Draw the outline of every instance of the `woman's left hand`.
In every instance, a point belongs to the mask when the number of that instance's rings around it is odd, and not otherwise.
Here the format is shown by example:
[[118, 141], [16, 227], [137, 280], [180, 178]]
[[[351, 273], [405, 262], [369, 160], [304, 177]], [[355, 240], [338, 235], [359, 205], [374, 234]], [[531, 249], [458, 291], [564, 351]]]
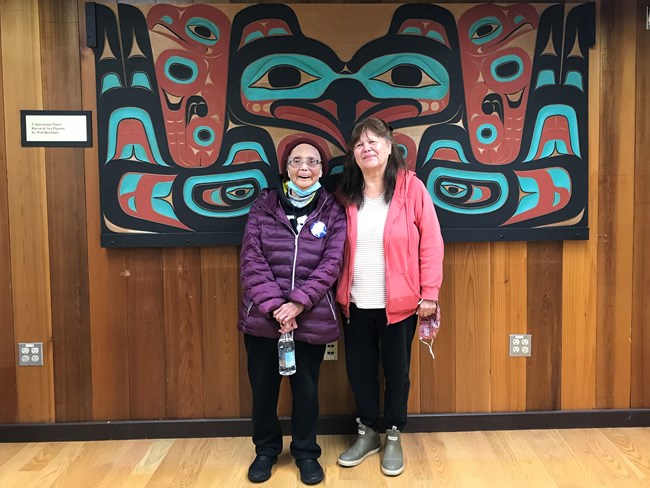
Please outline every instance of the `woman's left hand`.
[[427, 317], [435, 314], [438, 308], [438, 302], [434, 300], [427, 300], [423, 299], [419, 305], [417, 311], [417, 315], [421, 317]]
[[273, 312], [273, 316], [280, 324], [285, 325], [289, 322], [297, 317], [304, 309], [303, 305], [292, 302], [287, 302], [282, 305], [277, 309]]

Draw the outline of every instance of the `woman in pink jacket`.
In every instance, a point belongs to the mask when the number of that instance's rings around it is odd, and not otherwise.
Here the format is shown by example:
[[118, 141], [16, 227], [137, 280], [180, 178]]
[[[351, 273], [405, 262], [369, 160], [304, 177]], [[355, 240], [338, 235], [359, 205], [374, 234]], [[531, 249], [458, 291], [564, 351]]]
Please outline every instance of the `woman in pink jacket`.
[[337, 300], [348, 319], [344, 329], [347, 370], [358, 409], [358, 436], [354, 444], [339, 456], [338, 464], [349, 467], [358, 465], [367, 457], [380, 451], [379, 423], [380, 399], [378, 365], [381, 358], [385, 377], [384, 423], [387, 428], [381, 467], [383, 474], [397, 476], [405, 469], [399, 432], [406, 426], [411, 352], [418, 316], [427, 317], [437, 312], [438, 295], [442, 280], [443, 243], [439, 224], [431, 198], [422, 182], [409, 170], [387, 124], [379, 119], [369, 118], [358, 123], [353, 129], [348, 147], [348, 157], [338, 191], [338, 197], [346, 208], [348, 225], [343, 267], [337, 290]]

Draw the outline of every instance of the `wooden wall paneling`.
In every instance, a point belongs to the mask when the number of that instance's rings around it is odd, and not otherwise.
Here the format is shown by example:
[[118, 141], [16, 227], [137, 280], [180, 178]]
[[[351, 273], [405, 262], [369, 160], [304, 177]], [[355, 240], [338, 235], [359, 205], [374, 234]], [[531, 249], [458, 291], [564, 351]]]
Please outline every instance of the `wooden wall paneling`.
[[637, 47], [636, 52], [636, 117], [634, 209], [634, 238], [632, 284], [632, 350], [631, 373], [631, 408], [650, 408], [650, 307], [643, 305], [645, 295], [650, 288], [650, 221], [650, 151], [647, 146], [650, 139], [650, 123], [647, 116], [650, 112], [650, 100], [648, 96], [650, 85], [647, 68], [650, 64], [650, 33], [645, 30], [646, 1], [638, 0], [636, 14]]
[[320, 415], [353, 415], [356, 411], [356, 405], [350, 384], [347, 375], [344, 340], [342, 337], [338, 342], [338, 360], [334, 361], [323, 361], [320, 371], [319, 390]]
[[145, 248], [143, 249], [128, 249], [126, 253], [127, 329], [128, 333], [129, 369], [130, 419], [151, 419], [166, 418], [166, 346], [162, 259], [162, 248]]
[[184, 248], [167, 248], [163, 249], [165, 331], [166, 351], [167, 418], [203, 418], [203, 358], [201, 320], [201, 253], [199, 248], [186, 247]]
[[490, 243], [456, 243], [456, 274], [454, 283], [455, 307], [452, 313], [456, 314], [456, 412], [486, 412], [490, 410], [490, 311], [491, 307], [490, 278]]
[[509, 353], [509, 333], [526, 333], [527, 325], [527, 297], [526, 293], [527, 277], [527, 248], [525, 242], [496, 242], [491, 244], [490, 277], [490, 284], [492, 299], [490, 326], [490, 367], [491, 411], [525, 411], [526, 401], [526, 358], [510, 358]]
[[456, 337], [456, 310], [455, 282], [456, 278], [455, 267], [456, 243], [445, 243], [443, 267], [443, 281], [439, 296], [439, 301], [441, 309], [441, 329], [434, 343], [434, 351], [435, 359], [431, 359], [427, 347], [418, 342], [421, 348], [426, 348], [421, 351], [420, 372], [420, 400], [421, 413], [432, 413], [451, 412], [455, 411], [456, 385], [456, 363], [457, 353], [455, 345]]
[[590, 232], [589, 241], [567, 241], [563, 242], [562, 273], [562, 325], [561, 409], [591, 409], [595, 408], [596, 355], [596, 334], [597, 280], [599, 276], [597, 272], [597, 243], [601, 238], [598, 226], [598, 201], [599, 187], [598, 183], [600, 150], [601, 68], [602, 33], [600, 26], [600, 4], [596, 1], [596, 44], [590, 51], [589, 88], [589, 106], [588, 149], [589, 164], [588, 183], [589, 187], [588, 202], [588, 221]]
[[13, 303], [12, 296], [10, 231], [8, 205], [7, 170], [5, 127], [2, 50], [2, 44], [14, 42], [12, 40], [3, 38], [2, 26], [0, 22], [0, 317], [3, 317], [0, 321], [0, 389], [3, 393], [3, 399], [0, 403], [0, 423], [11, 423], [16, 421], [18, 413], [16, 375], [16, 343], [14, 339]]
[[54, 421], [54, 395], [51, 334], [52, 336], [47, 211], [44, 159], [44, 151], [40, 148], [21, 148], [20, 143], [20, 108], [42, 109], [41, 86], [41, 66], [38, 5], [36, 1], [9, 0], [0, 3], [0, 22], [3, 35], [2, 56], [4, 79], [4, 104], [7, 170], [8, 202], [10, 231], [14, 329], [14, 340], [22, 342], [43, 342], [44, 367], [22, 367], [17, 369], [18, 420], [22, 422]]
[[[87, 253], [83, 149], [79, 148], [45, 148], [45, 155], [48, 208], [48, 218], [52, 304], [52, 322], [56, 420], [61, 421], [80, 421], [92, 419], [92, 399], [89, 316], [88, 269]], [[51, 2], [41, 0], [39, 4], [40, 17], [43, 90], [43, 107], [50, 110], [79, 110], [81, 106], [81, 92], [77, 5], [75, 0]]]
[[526, 397], [525, 410], [556, 410], [560, 408], [560, 389], [562, 358], [562, 274], [563, 244], [559, 242], [528, 242], [528, 279], [525, 287], [527, 295], [527, 332], [532, 335], [532, 354], [526, 365]]
[[[88, 262], [88, 282], [90, 301], [90, 320], [93, 420], [119, 420], [130, 419], [128, 340], [127, 332], [125, 251], [121, 249], [103, 249], [100, 245], [99, 164], [97, 144], [89, 148], [84, 148], [86, 222]], [[83, 109], [93, 111], [93, 140], [97, 141], [95, 61], [93, 52], [86, 44], [85, 11], [85, 0], [78, 0], [79, 40], [81, 63], [81, 89]], [[100, 2], [111, 6], [115, 1]]]
[[236, 328], [239, 304], [239, 248], [232, 247], [201, 247], [201, 272], [202, 310], [204, 412], [206, 417], [240, 417], [240, 360], [239, 333]]
[[628, 95], [636, 92], [636, 2], [603, 2], [601, 19], [602, 41], [602, 85], [603, 107], [607, 107], [608, 116], [601, 119], [600, 139], [601, 143], [599, 210], [599, 232], [602, 236], [598, 248], [598, 268], [601, 273], [598, 280], [597, 351], [598, 358], [596, 376], [596, 407], [601, 408], [628, 408], [630, 400], [631, 322], [634, 201], [635, 117], [635, 98]]

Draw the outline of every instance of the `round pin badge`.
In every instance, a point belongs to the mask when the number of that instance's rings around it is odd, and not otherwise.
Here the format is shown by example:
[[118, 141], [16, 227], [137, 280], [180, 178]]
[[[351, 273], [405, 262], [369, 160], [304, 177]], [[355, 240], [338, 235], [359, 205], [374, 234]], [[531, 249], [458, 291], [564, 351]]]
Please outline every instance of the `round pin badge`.
[[317, 221], [310, 226], [310, 231], [315, 237], [319, 238], [323, 238], [326, 236], [327, 230], [326, 226], [323, 222], [319, 221]]

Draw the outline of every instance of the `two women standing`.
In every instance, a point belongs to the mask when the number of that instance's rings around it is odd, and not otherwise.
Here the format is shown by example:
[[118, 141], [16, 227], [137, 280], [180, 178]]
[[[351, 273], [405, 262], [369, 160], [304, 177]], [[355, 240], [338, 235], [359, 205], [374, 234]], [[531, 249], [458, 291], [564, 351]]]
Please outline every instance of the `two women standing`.
[[[288, 181], [279, 189], [263, 192], [251, 210], [242, 245], [241, 276], [244, 293], [238, 327], [245, 333], [249, 373], [253, 394], [253, 438], [257, 455], [248, 472], [250, 481], [266, 481], [283, 446], [276, 410], [281, 377], [277, 368], [277, 341], [280, 333], [295, 329], [297, 373], [290, 378], [293, 397], [291, 450], [305, 483], [314, 484], [323, 480], [323, 472], [317, 460], [321, 452], [316, 442], [315, 425], [318, 414], [318, 372], [326, 344], [339, 338], [332, 297], [333, 287], [338, 277], [336, 300], [343, 308], [347, 371], [358, 409], [358, 436], [354, 444], [339, 456], [339, 464], [350, 468], [381, 449], [379, 431], [380, 393], [378, 365], [381, 359], [385, 375], [384, 422], [387, 428], [381, 467], [385, 475], [398, 475], [405, 469], [399, 431], [406, 427], [411, 349], [418, 318], [435, 314], [442, 277], [443, 242], [433, 204], [422, 182], [408, 169], [387, 123], [373, 118], [359, 122], [352, 131], [345, 168], [336, 196], [346, 210], [321, 188], [317, 180], [322, 174], [322, 155], [313, 143], [296, 145], [286, 160]], [[326, 228], [324, 235], [315, 235], [314, 228]]]

